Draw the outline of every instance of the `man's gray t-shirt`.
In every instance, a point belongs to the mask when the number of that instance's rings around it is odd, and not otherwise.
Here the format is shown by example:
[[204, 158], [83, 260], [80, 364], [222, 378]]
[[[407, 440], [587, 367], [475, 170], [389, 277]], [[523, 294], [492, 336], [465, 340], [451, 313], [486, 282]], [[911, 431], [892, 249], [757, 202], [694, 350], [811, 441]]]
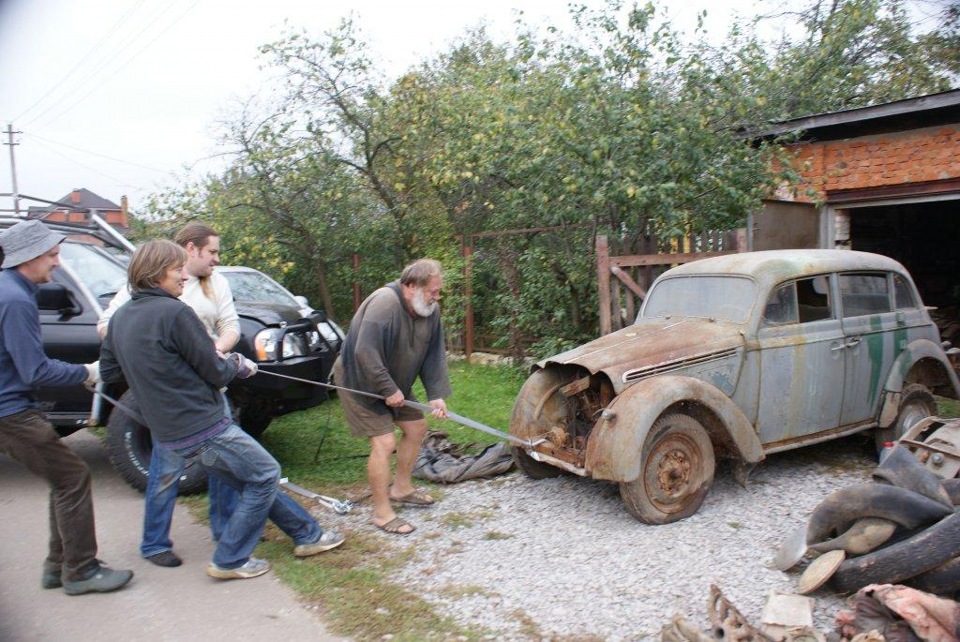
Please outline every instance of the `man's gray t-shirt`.
[[[406, 399], [414, 400], [412, 386], [419, 375], [429, 400], [446, 398], [451, 394], [439, 308], [426, 318], [411, 313], [403, 302], [401, 284], [397, 281], [375, 291], [363, 302], [351, 322], [340, 356], [345, 381], [339, 383], [346, 387], [387, 397], [400, 390]], [[385, 404], [372, 398], [357, 396], [357, 402], [381, 414], [391, 412]]]

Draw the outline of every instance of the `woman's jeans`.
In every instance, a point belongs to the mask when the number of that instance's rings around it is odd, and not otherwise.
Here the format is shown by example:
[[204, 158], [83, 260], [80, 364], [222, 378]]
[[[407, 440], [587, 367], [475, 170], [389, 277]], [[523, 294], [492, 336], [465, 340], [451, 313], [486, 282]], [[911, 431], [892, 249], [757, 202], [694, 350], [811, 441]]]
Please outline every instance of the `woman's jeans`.
[[176, 483], [186, 462], [192, 460], [206, 470], [210, 481], [216, 480], [210, 494], [211, 527], [218, 542], [212, 562], [222, 568], [234, 568], [245, 564], [259, 540], [265, 521], [269, 518], [297, 544], [314, 543], [322, 534], [322, 530], [314, 518], [294, 500], [278, 489], [280, 465], [259, 443], [235, 424], [231, 424], [225, 431], [195, 446], [176, 450], [155, 444], [151, 464], [151, 473], [156, 459], [161, 473], [155, 476], [151, 474], [148, 483], [142, 554], [149, 557], [150, 544], [158, 552], [172, 548], [169, 538], [170, 518], [150, 511], [151, 503], [162, 510], [168, 502], [171, 516], [176, 497]]
[[[171, 550], [173, 545], [169, 536], [178, 490], [179, 482], [185, 467], [185, 460], [169, 450], [163, 450], [155, 443], [151, 456], [145, 498], [143, 537], [140, 547], [142, 557], [147, 558], [162, 552]], [[229, 487], [223, 485], [215, 475], [208, 475], [209, 519], [214, 541], [218, 541], [224, 525], [236, 506], [237, 496]], [[222, 397], [225, 415], [232, 418], [232, 412], [229, 400], [224, 393]]]

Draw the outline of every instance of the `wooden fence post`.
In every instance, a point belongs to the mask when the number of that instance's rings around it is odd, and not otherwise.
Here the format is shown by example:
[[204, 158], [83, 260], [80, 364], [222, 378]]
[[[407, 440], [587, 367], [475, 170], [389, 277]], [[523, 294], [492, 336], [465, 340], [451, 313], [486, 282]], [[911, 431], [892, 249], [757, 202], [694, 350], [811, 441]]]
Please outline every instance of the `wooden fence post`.
[[607, 236], [598, 234], [596, 241], [599, 315], [600, 329], [601, 336], [608, 334], [612, 331], [611, 318], [610, 261]]
[[464, 353], [468, 363], [472, 354], [474, 346], [474, 322], [472, 302], [472, 247], [468, 244], [462, 244], [462, 255], [464, 262], [465, 313], [464, 326]]

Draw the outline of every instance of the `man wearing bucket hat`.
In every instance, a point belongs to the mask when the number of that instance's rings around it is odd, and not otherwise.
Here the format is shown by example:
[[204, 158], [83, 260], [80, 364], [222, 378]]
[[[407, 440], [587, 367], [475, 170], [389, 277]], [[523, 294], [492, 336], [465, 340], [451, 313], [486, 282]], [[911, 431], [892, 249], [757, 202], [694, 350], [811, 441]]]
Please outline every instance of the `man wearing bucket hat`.
[[62, 587], [68, 595], [114, 591], [126, 585], [132, 577], [132, 571], [108, 569], [96, 557], [97, 549], [90, 473], [83, 461], [59, 440], [57, 433], [40, 409], [34, 395], [35, 388], [42, 385], [69, 386], [84, 383], [91, 385], [99, 380], [98, 364], [72, 364], [48, 358], [43, 351], [39, 313], [35, 297], [39, 284], [49, 282], [59, 262], [60, 243], [65, 238], [36, 220], [18, 222], [0, 235], [3, 258], [0, 274], [0, 451], [25, 465], [30, 471], [46, 480], [50, 487], [50, 535], [48, 555], [44, 563], [41, 586], [47, 589]]

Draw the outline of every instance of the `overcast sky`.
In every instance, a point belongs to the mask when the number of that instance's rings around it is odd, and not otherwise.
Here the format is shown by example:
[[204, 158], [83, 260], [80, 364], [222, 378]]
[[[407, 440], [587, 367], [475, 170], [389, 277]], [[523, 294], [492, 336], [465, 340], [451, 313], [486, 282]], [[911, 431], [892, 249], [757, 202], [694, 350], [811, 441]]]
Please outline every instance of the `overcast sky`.
[[[444, 49], [471, 27], [484, 23], [493, 36], [510, 36], [519, 10], [528, 24], [567, 26], [568, 0], [480, 0], [475, 2], [376, 0], [101, 0], [0, 0], [0, 141], [0, 193], [13, 192], [8, 125], [17, 133], [13, 138], [18, 193], [49, 200], [59, 199], [75, 188], [85, 188], [118, 204], [125, 194], [136, 211], [148, 195], [189, 172], [202, 173], [218, 169], [214, 124], [260, 88], [264, 77], [258, 69], [257, 46], [279, 39], [285, 21], [316, 36], [334, 27], [350, 12], [390, 77]], [[725, 31], [725, 19], [733, 11], [752, 16], [757, 0], [672, 0], [675, 24], [692, 16], [697, 7], [707, 7], [713, 15], [712, 33]], [[12, 209], [12, 199], [0, 196], [0, 209]], [[588, 6], [602, 6], [604, 0], [583, 0]], [[40, 203], [21, 201], [21, 207]]]

